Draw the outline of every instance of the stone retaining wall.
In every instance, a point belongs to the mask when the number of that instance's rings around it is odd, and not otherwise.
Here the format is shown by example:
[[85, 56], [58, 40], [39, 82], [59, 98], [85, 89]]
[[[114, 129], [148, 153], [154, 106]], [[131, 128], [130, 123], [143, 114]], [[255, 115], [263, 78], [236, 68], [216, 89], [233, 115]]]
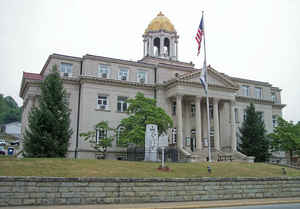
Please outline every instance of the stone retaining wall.
[[269, 178], [214, 178], [170, 179], [158, 179], [160, 178], [146, 179], [118, 178], [68, 178], [26, 177], [0, 177], [0, 206], [27, 205], [49, 205], [72, 204], [93, 204], [116, 203], [131, 203], [156, 202], [179, 201], [190, 201], [211, 200], [234, 199], [266, 198], [287, 197], [300, 197], [300, 177], [292, 178], [287, 177]]

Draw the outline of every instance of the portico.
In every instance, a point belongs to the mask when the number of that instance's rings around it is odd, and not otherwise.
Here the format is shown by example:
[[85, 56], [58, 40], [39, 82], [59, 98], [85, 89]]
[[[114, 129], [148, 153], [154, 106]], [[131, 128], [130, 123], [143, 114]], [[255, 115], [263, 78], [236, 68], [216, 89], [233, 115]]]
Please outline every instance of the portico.
[[[170, 83], [167, 92], [169, 103], [169, 107], [171, 110], [176, 130], [176, 145], [174, 144], [178, 149], [183, 149], [191, 153], [201, 153], [208, 149], [208, 132], [206, 96], [204, 91], [199, 81], [195, 80], [195, 83], [192, 78], [189, 79], [179, 78]], [[210, 122], [210, 144], [213, 151], [220, 151], [232, 152], [236, 151], [237, 143], [236, 137], [235, 106], [235, 89], [233, 86], [229, 86], [224, 82], [220, 81], [219, 85], [211, 85], [214, 75], [210, 70], [209, 73], [209, 87], [208, 94]]]

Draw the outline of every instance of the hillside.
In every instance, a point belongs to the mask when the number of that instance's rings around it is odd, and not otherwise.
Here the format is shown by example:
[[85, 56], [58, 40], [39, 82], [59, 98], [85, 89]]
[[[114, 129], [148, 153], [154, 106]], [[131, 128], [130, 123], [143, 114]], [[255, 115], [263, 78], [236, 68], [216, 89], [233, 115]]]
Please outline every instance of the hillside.
[[[166, 163], [172, 169], [169, 172], [156, 170], [160, 163], [123, 161], [109, 160], [83, 160], [48, 158], [34, 158], [36, 159], [29, 158], [21, 159], [0, 157], [0, 163], [1, 167], [0, 172], [0, 176], [40, 176], [63, 177], [123, 177], [150, 178], [154, 177], [173, 178], [185, 178], [210, 177], [264, 177], [283, 176], [282, 171], [282, 167], [278, 166], [261, 163], [248, 163], [234, 162], [212, 163], [202, 162], [204, 163]], [[287, 168], [287, 176], [300, 176], [300, 170], [298, 170]], [[209, 165], [212, 169], [212, 174], [208, 174], [207, 167]]]
[[18, 106], [16, 102], [12, 97], [8, 96], [4, 97], [3, 94], [0, 94], [0, 124], [4, 124], [21, 120], [21, 108], [19, 107]]

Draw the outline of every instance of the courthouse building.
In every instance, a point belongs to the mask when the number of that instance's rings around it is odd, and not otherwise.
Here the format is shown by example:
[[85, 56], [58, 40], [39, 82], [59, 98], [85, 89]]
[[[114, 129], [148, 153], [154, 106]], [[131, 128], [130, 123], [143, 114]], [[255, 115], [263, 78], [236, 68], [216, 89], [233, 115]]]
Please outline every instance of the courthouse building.
[[[44, 66], [39, 74], [24, 72], [19, 96], [23, 99], [22, 134], [28, 124], [28, 115], [32, 107], [38, 105], [38, 99], [40, 92], [40, 83], [51, 70], [53, 65], [57, 65], [64, 83], [64, 87], [68, 93], [71, 122], [73, 133], [70, 142], [68, 156], [72, 157], [76, 156], [80, 158], [95, 158], [95, 153], [89, 143], [80, 138], [79, 134], [94, 129], [95, 124], [104, 120], [108, 121], [110, 126], [116, 127], [120, 132], [123, 128], [119, 126], [120, 120], [127, 117], [126, 111], [127, 107], [126, 99], [135, 97], [138, 92], [142, 92], [146, 97], [155, 98], [158, 106], [162, 107], [172, 118], [175, 126], [169, 130], [169, 146], [176, 147], [182, 157], [188, 157], [198, 160], [206, 159], [208, 151], [208, 136], [206, 98], [204, 90], [200, 82], [201, 69], [194, 68], [194, 64], [178, 61], [178, 43], [179, 37], [173, 25], [167, 17], [160, 13], [150, 22], [143, 35], [143, 59], [136, 61], [131, 61], [87, 54], [82, 57], [75, 57], [66, 55], [54, 54], [49, 56]], [[246, 157], [237, 151], [239, 137], [238, 128], [244, 120], [246, 107], [252, 102], [263, 117], [267, 131], [271, 133], [276, 123], [276, 118], [282, 115], [282, 109], [285, 105], [281, 104], [281, 89], [273, 86], [269, 83], [242, 78], [232, 77], [215, 69], [208, 65], [208, 85], [211, 132], [210, 137], [214, 160], [218, 154], [232, 154], [236, 160]], [[118, 146], [118, 136], [109, 151], [111, 157], [115, 157], [125, 149]], [[100, 141], [104, 133], [100, 131], [98, 135]]]

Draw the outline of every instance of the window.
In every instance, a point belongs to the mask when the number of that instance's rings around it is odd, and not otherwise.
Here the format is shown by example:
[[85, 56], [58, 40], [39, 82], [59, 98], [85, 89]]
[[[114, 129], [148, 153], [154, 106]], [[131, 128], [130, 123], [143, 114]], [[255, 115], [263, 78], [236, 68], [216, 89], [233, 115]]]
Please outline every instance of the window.
[[98, 76], [102, 78], [109, 78], [110, 76], [110, 70], [108, 66], [106, 65], [101, 65], [100, 63], [98, 70]]
[[247, 117], [247, 113], [244, 109], [243, 118], [244, 122], [245, 121]]
[[119, 73], [118, 74], [118, 80], [120, 80], [127, 81], [128, 79], [128, 69], [120, 69]]
[[176, 102], [172, 102], [172, 115], [176, 115]]
[[261, 119], [264, 120], [264, 112], [259, 111], [257, 112]]
[[97, 99], [97, 109], [101, 109], [103, 110], [107, 109], [108, 105], [108, 98], [107, 96], [99, 95]]
[[125, 127], [121, 126], [120, 125], [117, 129], [117, 135], [116, 144], [120, 145], [120, 138], [122, 133], [125, 129]]
[[276, 94], [273, 92], [271, 96], [272, 96], [272, 100], [275, 104], [277, 101]]
[[194, 116], [195, 116], [196, 108], [195, 104], [191, 104], [191, 115]]
[[66, 63], [61, 63], [60, 68], [61, 76], [68, 77], [72, 77], [72, 64]]
[[209, 112], [210, 116], [209, 114], [211, 120], [212, 118], [213, 120], [214, 114], [213, 116], [214, 113], [213, 108], [213, 104], [209, 104]]
[[99, 144], [100, 140], [107, 137], [107, 131], [102, 129], [96, 129], [96, 144]]
[[242, 88], [243, 96], [250, 96], [249, 87], [250, 86], [243, 85]]
[[139, 83], [143, 83], [141, 84], [147, 83], [147, 73], [143, 71], [138, 71], [137, 74], [137, 82]]
[[239, 123], [238, 112], [238, 108], [236, 108], [234, 109], [235, 115], [235, 122], [238, 123]]
[[173, 128], [172, 131], [172, 144], [176, 144], [177, 142], [177, 132], [176, 128]]
[[274, 115], [272, 117], [272, 125], [274, 129], [277, 125], [277, 117], [278, 116]]
[[262, 88], [258, 87], [255, 87], [255, 97], [258, 99], [262, 99]]
[[126, 101], [127, 99], [127, 97], [118, 96], [117, 101], [117, 111], [120, 112], [125, 112], [127, 110], [127, 106], [128, 106]]

